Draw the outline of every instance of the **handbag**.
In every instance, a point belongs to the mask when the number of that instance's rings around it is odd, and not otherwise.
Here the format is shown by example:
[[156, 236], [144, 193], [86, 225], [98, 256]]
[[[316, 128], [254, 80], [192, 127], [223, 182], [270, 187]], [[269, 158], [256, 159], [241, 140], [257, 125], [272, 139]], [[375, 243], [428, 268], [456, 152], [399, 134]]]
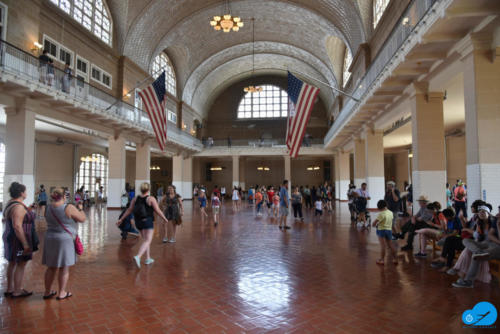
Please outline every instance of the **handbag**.
[[82, 255], [84, 250], [83, 245], [78, 235], [75, 235], [77, 236], [73, 238], [73, 234], [67, 229], [54, 212], [52, 212], [52, 208], [50, 205], [49, 208], [50, 209], [52, 214], [56, 220], [61, 226], [74, 240], [75, 251], [77, 255]]

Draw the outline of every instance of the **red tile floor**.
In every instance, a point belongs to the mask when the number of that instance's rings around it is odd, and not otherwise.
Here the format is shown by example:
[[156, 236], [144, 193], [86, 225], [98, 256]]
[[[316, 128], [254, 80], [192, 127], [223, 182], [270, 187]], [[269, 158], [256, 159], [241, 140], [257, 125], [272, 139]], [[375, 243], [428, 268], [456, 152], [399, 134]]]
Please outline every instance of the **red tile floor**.
[[[375, 264], [379, 248], [374, 230], [361, 232], [351, 227], [346, 204], [337, 205], [336, 213], [314, 220], [307, 211], [305, 223], [292, 223], [293, 229], [283, 233], [268, 217], [256, 218], [249, 207], [234, 215], [229, 205], [222, 211], [222, 222], [217, 228], [201, 220], [198, 210], [186, 202], [187, 213], [175, 244], [162, 244], [157, 234], [152, 244], [152, 256], [157, 262], [138, 271], [131, 259], [137, 248], [137, 240], [122, 241], [115, 225], [118, 211], [91, 210], [89, 222], [83, 225], [80, 233], [85, 245], [85, 253], [71, 272], [70, 289], [75, 296], [66, 301], [42, 300], [44, 268], [41, 264], [41, 251], [29, 265], [25, 280], [26, 288], [35, 290], [35, 295], [22, 300], [0, 298], [0, 333], [293, 333], [462, 333], [461, 313], [481, 301], [490, 301], [500, 307], [500, 290], [497, 284], [480, 284], [474, 289], [458, 289], [450, 287], [454, 278], [430, 269], [429, 260], [419, 260], [406, 253], [400, 253], [400, 264], [382, 267]], [[6, 264], [2, 259], [0, 273], [0, 286], [4, 292]]]

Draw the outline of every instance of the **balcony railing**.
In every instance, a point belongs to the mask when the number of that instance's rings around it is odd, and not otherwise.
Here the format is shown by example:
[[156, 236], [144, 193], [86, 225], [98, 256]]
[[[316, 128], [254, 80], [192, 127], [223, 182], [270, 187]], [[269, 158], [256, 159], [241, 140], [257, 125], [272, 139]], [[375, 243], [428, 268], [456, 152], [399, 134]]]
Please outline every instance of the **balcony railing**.
[[[356, 84], [356, 88], [352, 94], [357, 99], [360, 101], [371, 91], [377, 79], [393, 59], [398, 50], [406, 43], [416, 27], [429, 12], [435, 3], [444, 0], [414, 0], [406, 9], [393, 29], [389, 37], [384, 43], [378, 54], [361, 80]], [[340, 130], [346, 120], [352, 114], [359, 103], [352, 99], [348, 99], [332, 126], [325, 137], [324, 141], [325, 145], [328, 144], [336, 132]]]
[[[252, 148], [261, 147], [265, 148], [274, 147], [285, 147], [286, 143], [284, 138], [274, 139], [230, 139], [232, 140], [224, 139], [213, 139], [207, 138], [202, 140], [202, 142], [204, 147], [254, 147]], [[302, 147], [309, 147], [313, 145], [323, 145], [323, 139], [319, 138], [308, 138], [303, 140]]]
[[[87, 104], [91, 107], [131, 125], [153, 133], [152, 127], [149, 118], [145, 112], [123, 101], [119, 101], [116, 97], [98, 88], [91, 85], [80, 78], [64, 73], [64, 71], [54, 67], [50, 71], [47, 64], [41, 64], [39, 59], [7, 42], [0, 40], [0, 68], [5, 72], [15, 76], [22, 80], [26, 80], [26, 85], [33, 83], [39, 83], [65, 98], [72, 98], [76, 101]], [[172, 124], [167, 124], [167, 139], [172, 142], [177, 143], [198, 151], [203, 147], [199, 140], [188, 133], [181, 130]]]

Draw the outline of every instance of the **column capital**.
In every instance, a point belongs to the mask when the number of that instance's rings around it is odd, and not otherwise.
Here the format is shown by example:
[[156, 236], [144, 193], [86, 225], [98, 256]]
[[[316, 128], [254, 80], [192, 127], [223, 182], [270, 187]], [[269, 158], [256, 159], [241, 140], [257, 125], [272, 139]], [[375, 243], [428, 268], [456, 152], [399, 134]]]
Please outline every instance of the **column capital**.
[[475, 33], [471, 33], [466, 36], [459, 41], [455, 47], [455, 49], [461, 56], [462, 60], [468, 56], [474, 51], [481, 50], [485, 51], [488, 50], [492, 50], [496, 48], [492, 45], [493, 39], [493, 35], [489, 32], [477, 32]]
[[417, 95], [424, 95], [428, 93], [429, 87], [429, 82], [423, 81], [421, 82], [413, 82], [413, 83], [409, 85], [409, 97], [412, 98], [416, 96]]
[[33, 106], [32, 105], [26, 98], [22, 97], [16, 97], [13, 104], [4, 108], [6, 115], [16, 115], [17, 113], [26, 109], [31, 110]]

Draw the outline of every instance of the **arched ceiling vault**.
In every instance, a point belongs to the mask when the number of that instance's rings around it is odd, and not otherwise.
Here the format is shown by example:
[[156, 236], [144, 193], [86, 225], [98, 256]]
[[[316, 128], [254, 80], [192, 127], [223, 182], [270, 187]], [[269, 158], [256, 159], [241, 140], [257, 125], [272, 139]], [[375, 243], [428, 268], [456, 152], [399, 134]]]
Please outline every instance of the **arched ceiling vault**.
[[[252, 76], [251, 65], [252, 67], [252, 56], [248, 55], [236, 58], [222, 64], [212, 71], [205, 77], [200, 82], [193, 94], [191, 106], [198, 111], [205, 117], [217, 96], [228, 87], [237, 82]], [[273, 74], [286, 76], [286, 72], [289, 67], [307, 75], [322, 81], [327, 81], [320, 72], [308, 64], [295, 58], [288, 56], [276, 54], [256, 54], [255, 59], [255, 76], [262, 74]], [[332, 105], [334, 96], [332, 90], [322, 85], [318, 85], [320, 89], [320, 96], [327, 108]], [[301, 75], [296, 75], [308, 82], [313, 83], [310, 79]]]

